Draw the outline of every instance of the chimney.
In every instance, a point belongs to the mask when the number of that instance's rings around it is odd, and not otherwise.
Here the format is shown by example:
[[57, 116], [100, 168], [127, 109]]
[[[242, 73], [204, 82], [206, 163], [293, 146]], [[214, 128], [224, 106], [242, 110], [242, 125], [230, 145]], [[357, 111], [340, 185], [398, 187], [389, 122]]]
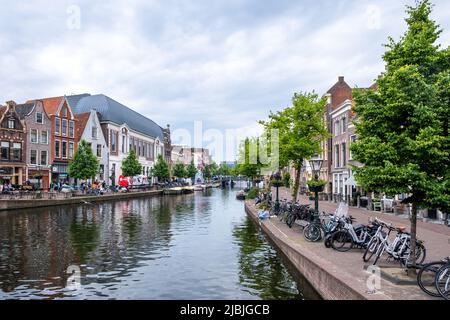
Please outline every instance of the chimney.
[[344, 82], [344, 76], [339, 76], [338, 80], [340, 83]]

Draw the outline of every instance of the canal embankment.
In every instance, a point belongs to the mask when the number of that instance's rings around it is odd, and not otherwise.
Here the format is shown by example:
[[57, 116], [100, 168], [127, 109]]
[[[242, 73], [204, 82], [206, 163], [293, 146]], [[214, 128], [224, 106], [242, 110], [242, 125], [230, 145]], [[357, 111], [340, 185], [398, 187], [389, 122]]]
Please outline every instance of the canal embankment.
[[70, 196], [66, 198], [44, 199], [30, 199], [22, 198], [0, 199], [0, 211], [8, 211], [13, 210], [56, 206], [89, 203], [95, 203], [118, 200], [124, 200], [145, 197], [163, 195], [163, 190], [152, 190], [150, 191], [143, 191], [124, 193], [114, 193], [95, 196], [89, 195]]
[[374, 275], [365, 270], [362, 258], [362, 249], [356, 249], [350, 252], [344, 253], [337, 252], [327, 248], [321, 243], [312, 243], [305, 240], [300, 226], [294, 226], [292, 229], [275, 217], [265, 221], [258, 220], [258, 209], [254, 206], [253, 201], [246, 201], [245, 206], [246, 212], [261, 229], [273, 245], [286, 256], [289, 261], [294, 267], [315, 289], [322, 298], [328, 300], [419, 300], [430, 299], [415, 285], [397, 285], [382, 278], [379, 279], [379, 288], [373, 293], [369, 284]]

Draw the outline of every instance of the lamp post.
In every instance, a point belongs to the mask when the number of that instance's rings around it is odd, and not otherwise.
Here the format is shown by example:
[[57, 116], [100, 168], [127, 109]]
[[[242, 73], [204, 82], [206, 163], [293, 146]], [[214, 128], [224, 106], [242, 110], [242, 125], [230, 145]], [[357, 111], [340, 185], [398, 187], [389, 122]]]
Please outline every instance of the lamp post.
[[[322, 159], [313, 159], [309, 161], [311, 166], [315, 181], [318, 182], [323, 161]], [[316, 213], [319, 213], [318, 193], [321, 188], [316, 184], [315, 188], [314, 186], [315, 200], [315, 209]]]
[[276, 196], [275, 207], [275, 211], [276, 215], [278, 215], [280, 207], [279, 196], [279, 188], [281, 185], [281, 174], [278, 172], [274, 174], [272, 183], [276, 188]]

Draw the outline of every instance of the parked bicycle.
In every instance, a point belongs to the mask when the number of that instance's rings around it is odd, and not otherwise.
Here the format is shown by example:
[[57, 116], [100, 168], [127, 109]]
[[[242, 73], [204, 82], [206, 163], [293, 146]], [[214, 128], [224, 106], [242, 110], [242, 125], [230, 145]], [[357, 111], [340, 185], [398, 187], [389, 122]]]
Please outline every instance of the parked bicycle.
[[333, 233], [330, 240], [331, 246], [334, 250], [341, 252], [346, 252], [350, 250], [355, 247], [362, 248], [366, 248], [371, 239], [375, 236], [379, 228], [383, 226], [376, 221], [371, 222], [367, 225], [358, 225], [354, 226], [353, 223], [355, 220], [351, 215], [350, 217], [341, 219], [340, 222], [342, 225], [342, 229]]
[[[433, 297], [442, 297], [442, 295], [438, 288], [438, 286], [436, 283], [436, 279], [441, 268], [445, 266], [449, 267], [448, 266], [450, 262], [450, 258], [447, 258], [440, 261], [436, 261], [428, 263], [419, 267], [420, 269], [417, 275], [417, 281], [418, 285], [424, 292]], [[439, 283], [439, 287], [441, 283], [445, 283], [444, 279], [445, 279], [445, 275], [441, 273]], [[445, 290], [445, 284], [444, 286], [444, 290], [440, 289], [443, 293]], [[446, 291], [448, 292], [449, 287]], [[448, 300], [448, 293], [447, 298]]]

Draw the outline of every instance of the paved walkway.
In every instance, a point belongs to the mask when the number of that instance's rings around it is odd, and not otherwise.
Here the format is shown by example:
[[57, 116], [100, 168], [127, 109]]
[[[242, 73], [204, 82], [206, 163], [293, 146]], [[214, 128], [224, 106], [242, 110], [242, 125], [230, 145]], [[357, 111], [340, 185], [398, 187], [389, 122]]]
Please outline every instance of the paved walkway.
[[[450, 256], [450, 227], [433, 223], [418, 221], [417, 226], [417, 232], [418, 238], [424, 241], [427, 251], [426, 261], [431, 261], [440, 260], [446, 257]], [[349, 214], [356, 218], [358, 223], [367, 224], [370, 217], [376, 217], [388, 223], [392, 223], [396, 226], [405, 226], [409, 231], [410, 227], [410, 222], [408, 218], [385, 213], [371, 211], [361, 208], [349, 207]], [[325, 201], [319, 201], [319, 211], [322, 212], [332, 213], [337, 209], [338, 204]], [[280, 188], [279, 193], [280, 199], [292, 199], [291, 190], [284, 188]], [[303, 204], [310, 204], [314, 208], [314, 201], [310, 201], [308, 197], [304, 196], [300, 196], [298, 201]]]
[[[364, 268], [362, 257], [364, 250], [356, 249], [346, 253], [340, 253], [331, 249], [327, 249], [322, 243], [311, 243], [306, 241], [303, 236], [301, 227], [296, 225], [291, 229], [277, 218], [273, 218], [261, 223], [271, 230], [279, 237], [302, 255], [311, 259], [323, 270], [330, 273], [367, 299], [420, 300], [433, 299], [427, 295], [416, 285], [398, 285], [381, 278], [381, 290], [373, 294], [367, 292], [367, 281], [370, 275]], [[430, 223], [418, 222], [418, 235], [420, 239], [424, 240], [427, 251], [426, 261], [439, 260], [450, 255], [450, 227]], [[349, 214], [355, 217], [359, 223], [367, 223], [370, 217], [377, 217], [386, 222], [391, 222], [397, 226], [409, 226], [409, 220], [397, 216], [355, 208], [349, 208]], [[337, 208], [338, 204], [321, 201], [319, 205], [321, 211], [334, 212]], [[283, 188], [280, 192], [280, 199], [291, 199], [290, 191]], [[314, 204], [306, 197], [301, 195], [299, 202]], [[253, 213], [256, 214], [257, 210], [252, 201], [247, 202], [252, 208]], [[386, 264], [383, 258], [379, 264]], [[305, 274], [305, 269], [299, 271]], [[336, 298], [339, 299], [339, 293]]]

